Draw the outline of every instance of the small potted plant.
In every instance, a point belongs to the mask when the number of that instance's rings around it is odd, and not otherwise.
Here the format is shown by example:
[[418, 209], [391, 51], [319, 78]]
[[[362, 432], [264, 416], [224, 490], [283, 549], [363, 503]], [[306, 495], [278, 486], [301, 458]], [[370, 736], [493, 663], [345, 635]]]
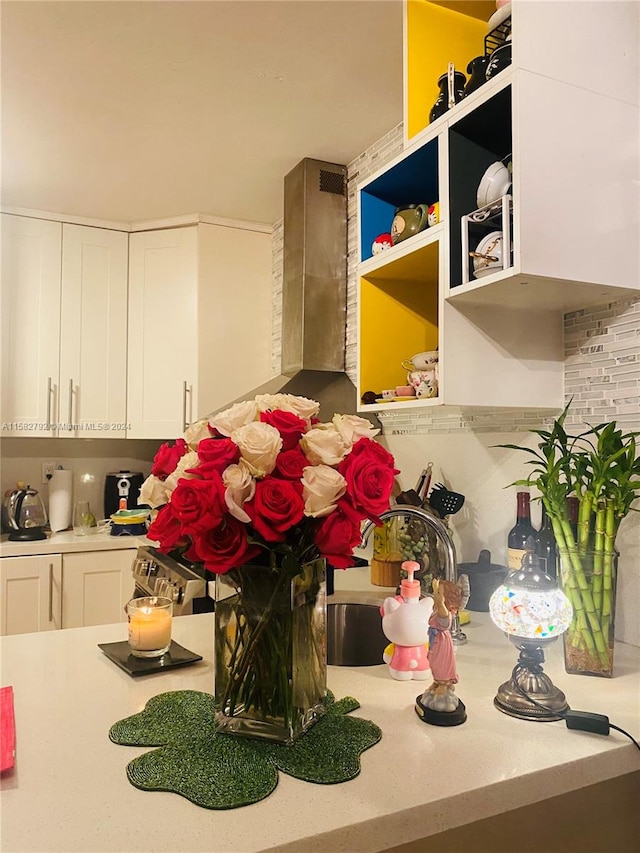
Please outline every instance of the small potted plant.
[[[571, 626], [564, 636], [566, 671], [611, 677], [613, 670], [614, 625], [618, 553], [615, 546], [619, 526], [640, 494], [640, 457], [637, 446], [638, 432], [623, 432], [615, 422], [602, 423], [576, 435], [568, 435], [564, 427], [570, 402], [549, 430], [532, 430], [540, 439], [536, 449], [509, 444], [499, 446], [522, 451], [532, 456], [527, 462], [534, 467], [530, 476], [511, 485], [536, 486], [552, 523], [559, 559], [561, 583], [573, 606], [574, 614]], [[579, 504], [577, 525], [570, 523], [568, 497], [577, 497]]]

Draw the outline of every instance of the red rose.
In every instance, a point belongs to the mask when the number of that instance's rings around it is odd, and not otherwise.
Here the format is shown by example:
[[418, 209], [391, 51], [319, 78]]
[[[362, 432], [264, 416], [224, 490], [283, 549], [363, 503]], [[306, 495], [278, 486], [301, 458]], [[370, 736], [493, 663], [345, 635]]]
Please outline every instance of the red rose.
[[274, 474], [288, 480], [300, 481], [303, 475], [303, 469], [311, 464], [299, 446], [293, 449], [280, 451], [276, 459], [276, 467]]
[[156, 517], [150, 526], [147, 532], [147, 537], [155, 541], [159, 541], [158, 550], [164, 553], [168, 553], [185, 541], [182, 535], [181, 525], [178, 519], [175, 515], [171, 504], [168, 504], [160, 509]]
[[243, 507], [249, 516], [257, 533], [261, 535], [267, 542], [281, 542], [285, 540], [286, 531], [301, 521], [304, 515], [304, 501], [302, 497], [302, 485], [288, 480], [268, 476], [262, 480], [257, 481], [255, 494], [251, 501], [246, 502]]
[[204, 563], [206, 569], [212, 572], [221, 574], [238, 567], [258, 556], [261, 551], [261, 547], [249, 543], [246, 526], [230, 515], [226, 515], [222, 524], [214, 529], [210, 529], [200, 534], [194, 535], [192, 545], [188, 553], [190, 559], [196, 559]]
[[378, 443], [368, 438], [361, 438], [353, 446], [351, 451], [342, 461], [337, 469], [347, 480], [347, 492], [356, 510], [361, 510], [368, 517], [379, 524], [379, 515], [388, 508], [395, 475], [401, 473], [394, 466], [394, 457]]
[[305, 421], [293, 413], [280, 410], [274, 410], [261, 413], [260, 420], [276, 428], [280, 434], [283, 441], [283, 451], [295, 449], [303, 433], [306, 431], [307, 425]]
[[321, 519], [315, 531], [314, 541], [322, 557], [326, 558], [327, 562], [335, 568], [344, 569], [353, 565], [353, 549], [361, 543], [360, 524], [350, 515], [344, 513], [340, 502], [336, 510], [329, 515]]
[[207, 471], [212, 470], [216, 470], [221, 474], [229, 465], [237, 463], [240, 457], [240, 449], [229, 437], [219, 439], [211, 438], [207, 439], [203, 439], [198, 443], [197, 451], [201, 464], [199, 468], [204, 466]]
[[162, 444], [155, 455], [151, 473], [162, 480], [174, 472], [180, 459], [188, 451], [188, 446], [184, 439], [176, 439], [176, 443], [172, 446], [168, 443]]
[[184, 533], [192, 535], [217, 527], [221, 522], [227, 510], [225, 499], [225, 487], [219, 473], [215, 472], [209, 480], [181, 478], [171, 496], [171, 505], [174, 515], [179, 521]]

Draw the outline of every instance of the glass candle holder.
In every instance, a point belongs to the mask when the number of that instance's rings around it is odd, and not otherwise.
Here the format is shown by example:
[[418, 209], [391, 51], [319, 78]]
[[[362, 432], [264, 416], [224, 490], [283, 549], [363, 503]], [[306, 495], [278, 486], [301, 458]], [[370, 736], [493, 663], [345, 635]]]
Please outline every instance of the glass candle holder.
[[168, 651], [171, 643], [172, 615], [173, 603], [169, 598], [154, 596], [133, 598], [128, 602], [125, 609], [128, 617], [128, 641], [131, 654], [136, 657], [145, 658], [151, 658], [160, 657]]

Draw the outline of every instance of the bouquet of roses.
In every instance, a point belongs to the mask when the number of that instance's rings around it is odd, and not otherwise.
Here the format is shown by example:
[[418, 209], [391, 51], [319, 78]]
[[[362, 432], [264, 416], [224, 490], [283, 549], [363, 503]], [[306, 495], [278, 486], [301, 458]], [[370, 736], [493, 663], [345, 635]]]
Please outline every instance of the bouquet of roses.
[[188, 560], [203, 563], [208, 571], [219, 574], [265, 556], [273, 567], [279, 554], [298, 564], [321, 555], [336, 569], [350, 566], [354, 547], [360, 543], [360, 525], [365, 518], [378, 522], [380, 513], [387, 509], [396, 473], [393, 457], [373, 438], [378, 432], [368, 420], [352, 415], [335, 415], [330, 423], [317, 422], [318, 404], [311, 400], [286, 394], [261, 395], [190, 426], [183, 437], [171, 444], [163, 444], [156, 455], [151, 474], [142, 487], [139, 501], [159, 510], [148, 531], [148, 537], [159, 541], [159, 550], [166, 553], [179, 549]]
[[159, 509], [147, 533], [164, 553], [179, 550], [182, 558], [201, 563], [216, 576], [215, 635], [215, 693], [218, 725], [224, 730], [246, 732], [291, 741], [323, 713], [326, 688], [326, 640], [323, 608], [316, 605], [324, 579], [324, 560], [336, 569], [351, 566], [353, 548], [361, 542], [360, 525], [366, 518], [380, 523], [380, 514], [388, 508], [396, 470], [392, 456], [373, 439], [377, 432], [365, 418], [336, 414], [330, 423], [318, 423], [319, 404], [302, 397], [279, 394], [258, 396], [189, 427], [183, 438], [159, 448], [151, 474], [142, 487], [140, 501]]

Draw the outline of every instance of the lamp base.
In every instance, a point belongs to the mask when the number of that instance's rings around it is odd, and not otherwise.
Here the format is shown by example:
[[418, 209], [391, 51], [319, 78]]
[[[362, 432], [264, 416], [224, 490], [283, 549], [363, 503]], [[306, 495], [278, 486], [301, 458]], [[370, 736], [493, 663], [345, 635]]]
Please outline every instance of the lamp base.
[[495, 707], [502, 712], [517, 718], [544, 722], [561, 720], [569, 707], [564, 693], [556, 687], [543, 670], [541, 664], [545, 659], [541, 650], [522, 649], [518, 663], [512, 673], [511, 679], [500, 686], [494, 700]]

